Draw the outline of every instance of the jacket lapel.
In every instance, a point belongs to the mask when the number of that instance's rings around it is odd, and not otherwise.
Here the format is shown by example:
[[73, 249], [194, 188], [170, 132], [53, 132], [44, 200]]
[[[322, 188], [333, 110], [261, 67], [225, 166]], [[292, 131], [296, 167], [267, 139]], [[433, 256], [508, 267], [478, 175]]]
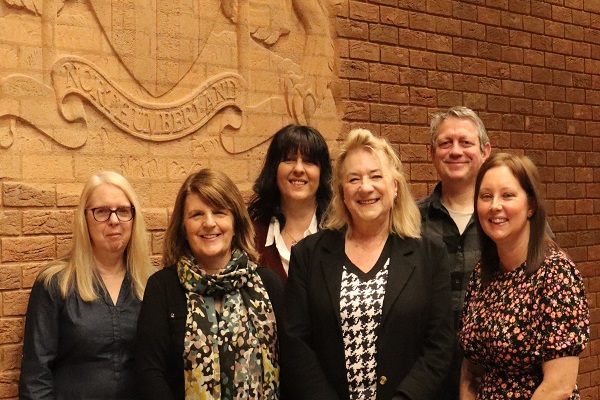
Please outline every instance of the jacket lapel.
[[334, 234], [324, 242], [325, 251], [320, 262], [321, 268], [335, 315], [339, 325], [341, 326], [340, 307], [340, 301], [341, 281], [344, 259], [345, 261], [344, 240], [344, 232], [331, 232]]
[[401, 238], [393, 234], [392, 252], [391, 250], [388, 277], [388, 281], [384, 298], [381, 323], [382, 325], [400, 294], [406, 285], [415, 268], [415, 264], [412, 255], [414, 252], [415, 241]]

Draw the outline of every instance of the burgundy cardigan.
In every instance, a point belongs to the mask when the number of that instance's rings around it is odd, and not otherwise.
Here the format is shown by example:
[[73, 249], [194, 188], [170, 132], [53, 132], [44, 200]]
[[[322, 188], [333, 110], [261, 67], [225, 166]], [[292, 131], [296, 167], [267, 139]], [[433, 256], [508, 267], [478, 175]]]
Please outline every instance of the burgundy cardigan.
[[255, 246], [259, 254], [259, 265], [263, 266], [277, 273], [283, 283], [287, 282], [287, 274], [282, 264], [280, 256], [274, 242], [271, 246], [265, 246], [269, 225], [257, 221], [253, 221], [255, 232]]

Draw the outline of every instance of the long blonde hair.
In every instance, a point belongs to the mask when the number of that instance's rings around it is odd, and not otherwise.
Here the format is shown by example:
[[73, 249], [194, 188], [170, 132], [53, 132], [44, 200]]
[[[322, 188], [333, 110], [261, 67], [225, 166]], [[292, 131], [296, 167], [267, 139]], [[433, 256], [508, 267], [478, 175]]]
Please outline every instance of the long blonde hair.
[[96, 288], [102, 286], [96, 269], [86, 216], [86, 210], [89, 199], [96, 188], [102, 184], [110, 184], [122, 190], [136, 211], [133, 220], [132, 233], [124, 254], [126, 266], [126, 271], [131, 281], [133, 293], [138, 299], [142, 299], [148, 278], [156, 270], [150, 261], [148, 240], [145, 223], [138, 198], [129, 182], [121, 175], [112, 171], [104, 171], [92, 176], [83, 188], [79, 203], [75, 213], [72, 246], [68, 255], [64, 258], [50, 262], [37, 278], [48, 286], [54, 276], [58, 274], [58, 282], [63, 299], [75, 289], [84, 301], [93, 301], [99, 298]]
[[355, 149], [363, 147], [369, 149], [379, 156], [378, 151], [389, 161], [390, 173], [398, 188], [397, 196], [394, 200], [390, 215], [390, 231], [402, 237], [420, 238], [421, 219], [420, 214], [401, 169], [401, 162], [398, 156], [391, 146], [385, 139], [376, 137], [369, 131], [365, 129], [355, 129], [349, 133], [342, 150], [335, 162], [332, 179], [333, 191], [333, 197], [326, 214], [326, 218], [323, 227], [327, 229], [341, 230], [345, 228], [350, 229], [351, 216], [344, 202], [343, 185], [343, 166], [349, 152]]

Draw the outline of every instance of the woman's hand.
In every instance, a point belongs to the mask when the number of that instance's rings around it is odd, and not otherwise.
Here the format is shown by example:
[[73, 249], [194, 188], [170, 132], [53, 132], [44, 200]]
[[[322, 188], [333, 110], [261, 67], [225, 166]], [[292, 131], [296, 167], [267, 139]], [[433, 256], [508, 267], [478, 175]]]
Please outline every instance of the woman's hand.
[[477, 393], [481, 378], [483, 374], [483, 369], [480, 367], [474, 364], [465, 358], [462, 363], [460, 383], [460, 400], [475, 400], [477, 397]]
[[576, 387], [576, 382], [578, 373], [579, 361], [579, 357], [575, 356], [568, 356], [547, 361], [542, 364], [543, 376], [543, 380], [534, 393], [531, 400], [564, 400], [569, 399], [573, 391]]

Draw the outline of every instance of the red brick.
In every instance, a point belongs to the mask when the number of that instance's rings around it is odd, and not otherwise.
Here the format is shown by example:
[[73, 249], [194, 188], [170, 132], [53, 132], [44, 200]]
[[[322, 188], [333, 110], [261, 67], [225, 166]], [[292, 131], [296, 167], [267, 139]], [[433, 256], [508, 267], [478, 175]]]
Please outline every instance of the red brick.
[[398, 107], [393, 105], [377, 104], [371, 104], [370, 109], [371, 109], [370, 116], [372, 122], [381, 123], [399, 123], [399, 112]]
[[379, 43], [391, 44], [398, 45], [398, 28], [393, 26], [377, 24], [371, 24], [369, 27], [369, 38], [373, 41]]
[[404, 85], [415, 86], [427, 86], [427, 71], [423, 70], [415, 69], [410, 69], [406, 68], [400, 70], [400, 83]]
[[501, 20], [502, 14], [500, 10], [490, 8], [486, 7], [478, 7], [477, 13], [478, 21], [479, 22], [486, 25], [497, 25], [497, 26], [501, 24]]
[[410, 95], [410, 102], [413, 104], [434, 107], [436, 104], [436, 92], [434, 89], [413, 87], [409, 89]]
[[41, 260], [49, 260], [56, 257], [55, 247], [55, 240], [53, 236], [37, 236], [34, 237], [5, 238], [1, 239], [2, 247], [2, 262], [9, 262], [34, 261]]
[[366, 22], [370, 22], [379, 23], [379, 9], [378, 5], [361, 3], [356, 1], [349, 1], [349, 17], [352, 19], [358, 20]]
[[490, 77], [505, 79], [510, 77], [510, 67], [509, 63], [492, 61], [487, 61], [486, 66], [487, 64], [487, 75]]
[[436, 66], [438, 70], [444, 71], [457, 72], [461, 71], [462, 66], [461, 65], [461, 58], [453, 55], [443, 54], [437, 54], [436, 58], [437, 58]]
[[452, 89], [453, 87], [452, 74], [443, 72], [430, 71], [428, 74], [428, 85], [430, 88], [441, 89]]
[[18, 343], [22, 340], [23, 328], [23, 318], [2, 318], [0, 321], [0, 344], [11, 344]]
[[450, 107], [454, 106], [458, 104], [464, 104], [468, 107], [465, 103], [463, 99], [463, 94], [457, 91], [453, 91], [437, 90], [437, 106]]
[[[428, 118], [427, 110], [425, 107], [405, 106], [400, 106], [400, 114], [401, 122], [405, 124], [427, 124]], [[429, 143], [429, 140], [427, 140], [423, 143]], [[413, 143], [415, 141], [410, 141]]]
[[[513, 98], [510, 102], [510, 112], [513, 113], [529, 115], [532, 114], [533, 109], [532, 105], [532, 101], [527, 99], [523, 99]], [[527, 128], [527, 119], [526, 121], [526, 130]]]
[[544, 52], [532, 50], [529, 50], [524, 53], [524, 62], [526, 65], [539, 66], [544, 66], [545, 60]]
[[351, 100], [357, 100], [380, 101], [380, 85], [376, 83], [369, 82], [363, 81], [350, 81], [350, 85], [349, 94]]
[[453, 80], [454, 82], [454, 90], [464, 91], [471, 92], [477, 92], [479, 85], [478, 77], [474, 76], [459, 74], [454, 74]]
[[500, 61], [502, 60], [502, 46], [498, 44], [487, 42], [480, 42], [478, 45], [478, 56], [488, 59]]
[[411, 164], [410, 171], [410, 179], [418, 181], [427, 180], [435, 180], [437, 177], [435, 169], [430, 163], [426, 163], [422, 164], [421, 163], [417, 164]]
[[426, 32], [400, 28], [398, 31], [399, 38], [399, 42], [404, 44], [404, 45], [412, 48], [425, 49], [427, 48], [427, 34]]
[[349, 38], [362, 39], [366, 40], [369, 36], [369, 28], [368, 24], [363, 22], [344, 19], [337, 19], [336, 24], [336, 31], [339, 36], [345, 38]]
[[437, 0], [433, 1], [427, 1], [427, 14], [434, 14], [448, 16], [452, 16], [453, 9], [451, 0]]
[[395, 83], [399, 83], [399, 71], [397, 66], [390, 65], [374, 64], [370, 64], [369, 79], [376, 82]]
[[340, 71], [340, 77], [345, 78], [363, 79], [367, 79], [369, 75], [369, 70], [368, 65], [365, 61], [345, 60], [341, 60]]
[[523, 16], [518, 14], [512, 13], [503, 13], [502, 16], [502, 26], [507, 28], [520, 30], [523, 29]]
[[409, 14], [409, 28], [412, 30], [417, 30], [427, 32], [435, 32], [435, 26], [431, 22], [431, 17], [427, 14], [423, 13], [411, 12]]
[[398, 8], [394, 7], [389, 7], [381, 6], [380, 9], [380, 19], [381, 23], [398, 27], [408, 28], [409, 24], [409, 14], [406, 10], [402, 10]]
[[354, 121], [358, 120], [363, 121], [367, 121], [369, 117], [369, 106], [367, 103], [359, 102], [352, 102], [348, 101], [344, 103], [344, 118], [348, 120], [352, 120]]
[[380, 52], [381, 62], [401, 66], [409, 66], [409, 51], [410, 50], [393, 46], [380, 45]]
[[2, 308], [3, 316], [20, 316], [25, 315], [27, 307], [29, 296], [29, 291], [10, 291], [2, 293]]
[[349, 51], [350, 57], [354, 59], [372, 61], [379, 61], [380, 57], [380, 50], [378, 44], [361, 41], [351, 40], [348, 41]]
[[524, 50], [520, 48], [505, 46], [502, 49], [502, 61], [510, 63], [519, 64], [524, 64]]
[[460, 36], [461, 32], [461, 20], [452, 19], [441, 17], [436, 17], [435, 20], [436, 32], [440, 34], [448, 35], [453, 36]]
[[472, 21], [476, 21], [477, 17], [477, 8], [475, 5], [469, 4], [464, 3], [454, 2], [453, 7], [453, 17], [462, 20]]
[[412, 50], [409, 52], [410, 56], [410, 65], [412, 68], [435, 69], [436, 63], [436, 54], [417, 50]]
[[541, 34], [543, 34], [545, 29], [544, 24], [544, 19], [533, 17], [527, 16], [523, 16], [523, 29], [527, 32]]
[[405, 104], [409, 102], [409, 91], [407, 87], [403, 86], [385, 84], [381, 84], [381, 101], [391, 103]]
[[447, 53], [451, 53], [452, 49], [452, 39], [444, 35], [440, 35], [428, 33], [426, 37], [427, 37], [427, 50], [432, 51]]
[[473, 39], [478, 40], [486, 36], [486, 27], [485, 25], [473, 22], [463, 21], [461, 25], [461, 36], [465, 38]]
[[453, 53], [457, 55], [470, 56], [477, 56], [478, 52], [477, 51], [477, 41], [469, 39], [457, 38], [453, 38]]
[[522, 82], [518, 82], [509, 80], [502, 80], [502, 94], [513, 97], [524, 97], [524, 85]]

